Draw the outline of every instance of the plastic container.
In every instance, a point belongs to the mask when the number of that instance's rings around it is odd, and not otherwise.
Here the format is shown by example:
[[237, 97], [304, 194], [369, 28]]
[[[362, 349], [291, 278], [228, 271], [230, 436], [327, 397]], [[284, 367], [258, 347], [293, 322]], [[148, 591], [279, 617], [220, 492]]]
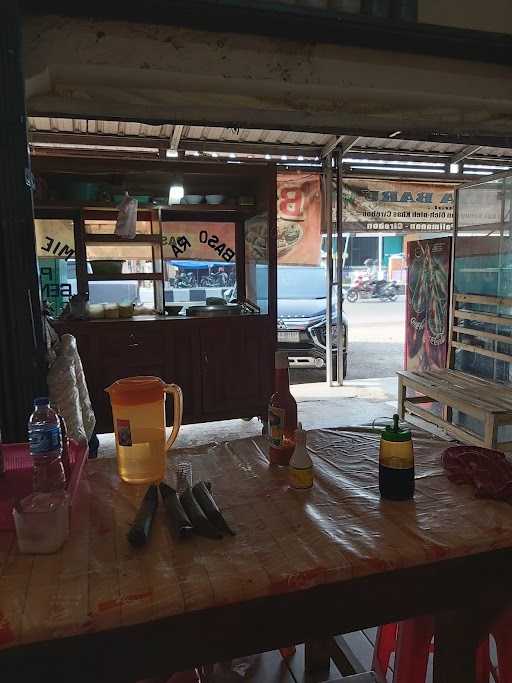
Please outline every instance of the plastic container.
[[111, 319], [117, 319], [120, 317], [120, 313], [118, 304], [112, 303], [104, 304], [104, 317]]
[[[166, 467], [166, 451], [171, 448], [178, 434], [182, 419], [183, 398], [181, 388], [174, 384], [167, 385], [160, 378], [149, 376], [140, 376], [118, 380], [106, 390], [111, 400], [115, 435], [118, 470], [121, 477], [126, 483], [143, 484], [156, 482], [164, 479]], [[171, 435], [166, 442], [165, 399], [166, 394], [172, 394], [174, 399], [173, 413], [174, 421]]]
[[45, 492], [64, 491], [66, 487], [66, 478], [62, 458], [62, 437], [60, 423], [58, 416], [49, 406], [49, 399], [44, 397], [34, 399], [34, 410], [28, 422], [28, 432], [30, 453], [33, 464], [33, 492]]
[[68, 496], [63, 492], [58, 493], [34, 493], [21, 500], [13, 509], [13, 514], [19, 549], [21, 553], [42, 554], [47, 554], [55, 552], [61, 548], [69, 534], [69, 513]]
[[90, 262], [92, 270], [94, 275], [103, 276], [107, 276], [121, 274], [124, 262], [124, 260], [95, 260]]
[[80, 201], [93, 201], [97, 200], [99, 192], [99, 187], [96, 183], [90, 182], [72, 182], [69, 187], [69, 192], [70, 198]]

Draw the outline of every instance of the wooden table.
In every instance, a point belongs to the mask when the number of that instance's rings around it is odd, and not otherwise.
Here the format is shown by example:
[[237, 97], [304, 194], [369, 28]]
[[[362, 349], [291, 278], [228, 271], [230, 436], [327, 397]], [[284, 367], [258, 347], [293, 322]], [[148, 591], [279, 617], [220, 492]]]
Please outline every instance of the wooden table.
[[310, 431], [308, 441], [315, 464], [316, 482], [310, 492], [294, 492], [287, 487], [285, 470], [267, 466], [264, 439], [246, 439], [194, 451], [174, 451], [168, 465], [187, 460], [193, 463], [194, 479], [208, 478], [238, 536], [217, 541], [200, 538], [176, 542], [169, 535], [159, 511], [150, 545], [141, 551], [131, 550], [125, 534], [144, 489], [120, 483], [113, 459], [88, 462], [88, 484], [74, 518], [71, 537], [60, 553], [49, 556], [20, 556], [12, 535], [0, 533], [0, 670], [4, 681], [47, 680], [85, 682], [127, 682], [207, 663], [354, 630], [425, 613], [437, 614], [435, 683], [470, 683], [474, 678], [472, 659], [473, 646], [490, 617], [509, 602], [512, 561], [512, 513], [507, 504], [475, 499], [470, 488], [451, 485], [438, 462], [443, 442], [416, 440], [417, 486], [414, 502], [394, 503], [380, 500], [377, 483], [377, 437], [372, 434], [332, 430]]

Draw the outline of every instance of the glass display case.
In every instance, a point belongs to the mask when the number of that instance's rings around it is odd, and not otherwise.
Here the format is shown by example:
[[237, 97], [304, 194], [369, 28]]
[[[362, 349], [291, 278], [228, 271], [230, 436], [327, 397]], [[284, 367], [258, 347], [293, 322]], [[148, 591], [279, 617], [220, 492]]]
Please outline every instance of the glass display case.
[[456, 224], [453, 282], [455, 295], [467, 295], [463, 309], [477, 313], [478, 320], [458, 319], [457, 327], [467, 330], [465, 334], [461, 332], [461, 340], [471, 346], [476, 344], [487, 351], [489, 355], [469, 351], [465, 349], [456, 349], [454, 353], [455, 368], [493, 381], [511, 382], [510, 363], [491, 354], [510, 354], [512, 350], [512, 337], [510, 344], [497, 338], [510, 336], [510, 327], [484, 319], [488, 316], [512, 316], [512, 236], [511, 232], [512, 174], [461, 187], [457, 193]]
[[[453, 261], [453, 303], [452, 344], [450, 359], [450, 367], [475, 377], [495, 383], [510, 385], [512, 380], [511, 366], [512, 354], [512, 174], [499, 174], [491, 178], [458, 188], [456, 195], [456, 225]], [[471, 416], [459, 412], [454, 416], [457, 423], [477, 433], [483, 434], [483, 425]], [[500, 440], [505, 441], [512, 439], [512, 427], [500, 427]]]

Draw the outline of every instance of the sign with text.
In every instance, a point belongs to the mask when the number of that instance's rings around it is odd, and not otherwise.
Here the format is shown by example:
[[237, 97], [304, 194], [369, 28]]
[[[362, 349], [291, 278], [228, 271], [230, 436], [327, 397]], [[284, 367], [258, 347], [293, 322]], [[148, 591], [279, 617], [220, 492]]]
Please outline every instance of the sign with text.
[[320, 265], [321, 230], [321, 201], [320, 176], [315, 173], [279, 173], [277, 177], [277, 249], [278, 263], [282, 264], [305, 265]]
[[343, 180], [343, 232], [391, 231], [395, 232], [406, 231], [453, 231], [455, 190], [453, 185], [446, 184], [403, 182], [388, 180], [357, 179], [353, 178]]
[[67, 260], [75, 257], [74, 230], [73, 221], [65, 219], [35, 219], [36, 252], [37, 256], [43, 258], [55, 258]]
[[214, 223], [169, 221], [162, 224], [163, 255], [165, 259], [177, 260], [181, 259], [190, 260], [235, 262], [235, 223]]

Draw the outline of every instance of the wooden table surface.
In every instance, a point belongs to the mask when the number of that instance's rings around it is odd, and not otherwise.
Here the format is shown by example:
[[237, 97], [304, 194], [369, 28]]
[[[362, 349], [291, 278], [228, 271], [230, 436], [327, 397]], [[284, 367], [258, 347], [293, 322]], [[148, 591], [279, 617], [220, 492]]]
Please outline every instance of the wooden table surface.
[[174, 540], [167, 530], [160, 505], [149, 545], [140, 551], [130, 548], [125, 535], [146, 487], [125, 485], [119, 480], [114, 459], [90, 461], [68, 541], [59, 553], [47, 556], [21, 555], [12, 534], [0, 532], [0, 669], [4, 681], [35, 681], [42, 670], [51, 682], [68, 681], [73, 670], [73, 681], [130, 681], [206, 663], [366, 627], [422, 613], [439, 613], [436, 681], [471, 683], [473, 638], [459, 639], [452, 624], [471, 623], [477, 638], [487, 619], [508, 602], [512, 559], [512, 510], [508, 504], [475, 499], [471, 489], [449, 483], [439, 462], [445, 442], [416, 439], [416, 494], [413, 502], [387, 502], [379, 497], [377, 469], [378, 437], [369, 433], [320, 429], [308, 433], [308, 442], [315, 466], [315, 486], [309, 492], [296, 492], [288, 488], [285, 470], [267, 466], [264, 438], [239, 440], [220, 445], [173, 452], [169, 459], [170, 480], [176, 462], [191, 461], [195, 480], [211, 480], [214, 494], [237, 533], [235, 538]]

